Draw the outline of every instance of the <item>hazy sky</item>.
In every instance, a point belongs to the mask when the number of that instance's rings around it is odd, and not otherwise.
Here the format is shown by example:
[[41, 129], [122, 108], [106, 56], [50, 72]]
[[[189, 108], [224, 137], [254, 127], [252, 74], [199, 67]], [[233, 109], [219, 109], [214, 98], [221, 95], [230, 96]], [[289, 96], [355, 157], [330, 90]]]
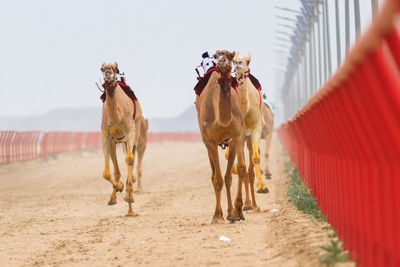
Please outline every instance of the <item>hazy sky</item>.
[[[59, 107], [76, 107], [101, 106], [100, 93], [94, 84], [101, 76], [100, 67], [103, 62], [118, 62], [120, 70], [125, 72], [128, 82], [134, 90], [140, 101], [145, 114], [150, 117], [167, 117], [177, 115], [194, 103], [195, 95], [193, 89], [196, 82], [196, 74], [194, 69], [200, 62], [202, 53], [207, 50], [211, 53], [218, 49], [225, 49], [239, 51], [243, 54], [252, 53], [251, 71], [259, 79], [264, 90], [273, 102], [279, 102], [280, 93], [274, 89], [274, 39], [276, 24], [275, 14], [285, 15], [273, 7], [277, 5], [298, 9], [299, 0], [219, 1], [215, 0], [191, 1], [155, 1], [85, 1], [81, 0], [55, 1], [8, 1], [2, 4], [0, 12], [0, 60], [0, 115], [18, 115], [39, 114]], [[363, 14], [363, 23], [369, 20], [370, 0], [360, 0]]]

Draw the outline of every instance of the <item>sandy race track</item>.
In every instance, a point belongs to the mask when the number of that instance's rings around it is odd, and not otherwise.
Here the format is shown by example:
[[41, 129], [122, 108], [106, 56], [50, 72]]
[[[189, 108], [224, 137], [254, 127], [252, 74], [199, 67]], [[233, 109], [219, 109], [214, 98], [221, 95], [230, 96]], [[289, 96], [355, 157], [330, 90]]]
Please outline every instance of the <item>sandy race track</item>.
[[[73, 265], [82, 266], [129, 266], [142, 265], [165, 266], [212, 266], [318, 266], [318, 258], [323, 252], [319, 246], [329, 243], [328, 232], [322, 228], [327, 224], [313, 221], [312, 217], [301, 213], [287, 201], [285, 179], [282, 168], [281, 147], [274, 137], [271, 159], [272, 180], [266, 182], [272, 192], [266, 195], [256, 194], [261, 213], [245, 213], [246, 220], [234, 224], [210, 225], [215, 206], [214, 192], [210, 179], [211, 172], [205, 148], [202, 143], [176, 143], [170, 142], [149, 144], [145, 156], [143, 168], [144, 176], [144, 193], [135, 194], [134, 212], [139, 216], [126, 217], [128, 206], [123, 200], [124, 194], [118, 193], [117, 205], [111, 206], [107, 205], [112, 188], [110, 184], [102, 178], [103, 158], [101, 152], [88, 151], [59, 155], [55, 158], [41, 159], [4, 166], [0, 166], [0, 266], [11, 266]], [[125, 183], [126, 169], [121, 152], [119, 157], [123, 181]], [[222, 199], [224, 215], [226, 215], [226, 198], [224, 194]], [[230, 238], [230, 242], [218, 241], [221, 235]], [[234, 176], [234, 188], [238, 179]], [[272, 208], [279, 210], [271, 213]]]

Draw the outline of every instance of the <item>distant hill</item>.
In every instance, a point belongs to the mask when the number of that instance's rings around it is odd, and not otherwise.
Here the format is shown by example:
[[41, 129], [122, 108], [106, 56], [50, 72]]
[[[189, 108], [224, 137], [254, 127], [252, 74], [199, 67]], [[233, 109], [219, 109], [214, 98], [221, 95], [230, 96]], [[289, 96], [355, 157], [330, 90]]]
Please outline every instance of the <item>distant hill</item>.
[[[20, 130], [18, 131], [29, 130], [56, 131], [99, 131], [101, 124], [101, 108], [97, 107], [89, 107], [87, 108], [65, 108], [52, 110], [41, 115], [23, 116], [0, 116], [0, 130]], [[194, 105], [185, 111], [180, 115], [176, 117], [166, 118], [149, 118], [149, 130], [153, 132], [170, 131], [178, 132], [187, 131], [198, 131], [197, 116]]]
[[183, 113], [176, 117], [168, 118], [157, 118], [149, 119], [149, 131], [154, 132], [168, 131], [169, 132], [180, 132], [193, 131], [198, 132], [199, 130], [197, 119], [197, 113], [194, 105], [183, 112]]
[[33, 130], [56, 131], [96, 131], [100, 129], [101, 121], [101, 108], [95, 107], [90, 107], [86, 108], [63, 108], [52, 110], [41, 115], [23, 116], [0, 116], [0, 130]]

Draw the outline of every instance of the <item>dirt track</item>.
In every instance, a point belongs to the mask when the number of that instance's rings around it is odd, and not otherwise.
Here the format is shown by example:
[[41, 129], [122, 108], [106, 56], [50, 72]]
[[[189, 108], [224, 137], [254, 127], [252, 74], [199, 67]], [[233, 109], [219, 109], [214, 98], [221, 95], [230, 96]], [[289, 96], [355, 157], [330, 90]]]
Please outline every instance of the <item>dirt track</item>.
[[[327, 230], [321, 230], [326, 224], [313, 221], [310, 216], [301, 214], [286, 199], [286, 180], [283, 174], [279, 142], [274, 137], [271, 158], [272, 180], [266, 181], [271, 193], [264, 195], [256, 194], [261, 213], [245, 213], [246, 220], [234, 224], [210, 225], [215, 206], [215, 199], [210, 177], [210, 169], [206, 151], [202, 143], [155, 143], [148, 145], [143, 166], [145, 192], [135, 195], [134, 211], [139, 215], [135, 217], [125, 217], [128, 205], [123, 200], [123, 194], [118, 194], [117, 205], [107, 206], [112, 186], [101, 177], [103, 160], [101, 152], [83, 152], [60, 155], [56, 158], [42, 159], [0, 167], [0, 266], [64, 265], [119, 266], [145, 265], [164, 266], [178, 265], [265, 266], [318, 266], [318, 256], [323, 253], [319, 246], [329, 243]], [[230, 242], [219, 242], [220, 235], [231, 238]], [[226, 198], [223, 194], [223, 210], [226, 215]], [[122, 165], [122, 175], [126, 178], [126, 168]], [[122, 164], [124, 159], [120, 153], [119, 159]], [[234, 175], [234, 187], [237, 179]]]

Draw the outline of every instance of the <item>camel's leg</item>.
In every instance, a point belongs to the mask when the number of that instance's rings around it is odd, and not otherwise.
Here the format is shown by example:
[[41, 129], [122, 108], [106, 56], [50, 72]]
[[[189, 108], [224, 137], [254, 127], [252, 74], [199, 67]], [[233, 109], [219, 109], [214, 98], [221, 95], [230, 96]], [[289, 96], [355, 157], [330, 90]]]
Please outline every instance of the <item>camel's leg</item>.
[[252, 153], [251, 160], [254, 164], [257, 178], [257, 193], [268, 193], [269, 191], [262, 179], [260, 164], [259, 146], [261, 133], [261, 127], [260, 129], [256, 128], [256, 129], [252, 130], [251, 136], [252, 146]]
[[[211, 177], [211, 181], [213, 185], [213, 186], [215, 190], [214, 181], [214, 177], [216, 176], [216, 172], [215, 167], [213, 162], [212, 157], [210, 153], [208, 153], [210, 164], [212, 171]], [[221, 215], [221, 217], [223, 213], [221, 207], [220, 207], [219, 211]]]
[[212, 172], [211, 175], [211, 182], [214, 183], [215, 169], [212, 159], [209, 153], [208, 152], [209, 160]]
[[[214, 180], [216, 179], [214, 179], [216, 175], [216, 169], [213, 161], [212, 154], [208, 153], [210, 164], [212, 171], [211, 177], [211, 181], [213, 185], [215, 191]], [[223, 214], [221, 206], [219, 206], [219, 210], [218, 208], [220, 215], [221, 213], [221, 218]], [[213, 219], [212, 223], [216, 223], [219, 221], [214, 222], [214, 221]], [[223, 222], [223, 219], [220, 221]]]
[[139, 144], [137, 150], [138, 161], [137, 165], [138, 181], [138, 191], [142, 191], [143, 190], [142, 185], [142, 162], [144, 154], [146, 148], [146, 144]]
[[[121, 175], [119, 168], [118, 163], [116, 156], [116, 145], [115, 143], [111, 143], [111, 149], [110, 154], [111, 158], [114, 168], [114, 178], [117, 183], [119, 183]], [[110, 202], [109, 200], [108, 205], [113, 205], [117, 203], [116, 199], [116, 195], [117, 191], [115, 187], [110, 197]], [[121, 182], [120, 184], [122, 185], [122, 189], [118, 191], [122, 192], [123, 188], [123, 184]]]
[[235, 144], [238, 166], [237, 171], [238, 169], [238, 180], [237, 193], [234, 205], [235, 207], [234, 211], [232, 212], [235, 219], [236, 218], [240, 218], [238, 219], [243, 220], [245, 219], [242, 208], [243, 207], [242, 190], [242, 185], [245, 180], [247, 180], [247, 176], [246, 169], [244, 154], [244, 140], [235, 140]]
[[[138, 121], [135, 121], [135, 131], [134, 144], [132, 150], [131, 150], [135, 158], [136, 155], [136, 153], [137, 147], [139, 142], [140, 132], [141, 125], [140, 120], [136, 120]], [[133, 180], [134, 184], [136, 181], [136, 177], [134, 173], [132, 173]]]
[[212, 223], [222, 223], [224, 222], [222, 209], [221, 208], [221, 193], [223, 185], [223, 180], [219, 163], [218, 150], [217, 145], [206, 145], [208, 152], [209, 157], [211, 166], [212, 167], [214, 171], [213, 172], [214, 174], [212, 178], [216, 199], [216, 205], [215, 212], [213, 218]]
[[[253, 172], [254, 166], [253, 164], [250, 159], [248, 171], [248, 172], [243, 182], [244, 183], [245, 191], [245, 201], [243, 209], [245, 211], [250, 210], [251, 208], [250, 192], [249, 188], [250, 176], [253, 175], [254, 177], [254, 170]], [[247, 136], [246, 138], [246, 143], [249, 151], [250, 157], [251, 160], [251, 157], [250, 150], [248, 146], [250, 140]]]
[[[113, 179], [112, 180], [110, 169], [109, 162], [110, 164], [110, 154], [112, 147], [110, 138], [105, 137], [104, 135], [102, 138], [102, 143], [104, 158], [104, 162], [105, 164], [103, 172], [103, 177], [112, 184], [113, 188], [113, 192], [116, 191], [122, 191], [124, 187], [122, 183]], [[110, 198], [109, 205], [111, 200], [112, 202], [111, 196], [112, 198], [112, 193]]]
[[265, 140], [266, 145], [264, 157], [265, 157], [265, 175], [266, 179], [271, 179], [272, 176], [269, 169], [269, 154], [271, 145], [272, 135], [273, 132], [272, 129], [273, 126], [271, 125], [266, 137]]
[[133, 215], [132, 206], [133, 201], [134, 203], [133, 184], [133, 174], [132, 176], [134, 161], [136, 156], [132, 153], [134, 144], [134, 139], [133, 137], [128, 140], [129, 141], [125, 144], [126, 146], [126, 152], [127, 150], [126, 158], [125, 160], [128, 167], [128, 175], [126, 183], [126, 194], [124, 198], [125, 201], [128, 202], [129, 206], [128, 215]]
[[[237, 169], [237, 167], [235, 163], [234, 163], [232, 167], [231, 173], [234, 174], [238, 174]], [[229, 152], [230, 148], [229, 145], [226, 149], [225, 156], [225, 157], [228, 161], [229, 156]]]
[[[254, 169], [254, 162], [252, 161], [253, 149], [252, 141], [251, 137], [247, 137], [246, 140], [246, 144], [248, 149], [250, 161], [247, 175], [248, 179], [246, 179], [245, 187], [246, 191], [246, 198], [244, 210], [249, 210], [258, 211], [259, 209], [256, 202], [255, 198], [254, 185], [255, 176]], [[251, 200], [250, 202], [249, 195], [249, 190], [251, 194]]]
[[260, 139], [258, 134], [256, 133], [255, 132], [253, 136], [252, 134], [253, 155], [250, 160], [253, 162], [256, 171], [257, 181], [257, 193], [269, 193], [269, 191], [267, 187], [262, 179], [260, 163], [260, 155], [259, 151], [260, 151], [259, 147]]
[[236, 154], [235, 146], [231, 145], [227, 148], [231, 148], [230, 149], [226, 151], [229, 151], [228, 158], [228, 162], [226, 171], [225, 176], [225, 184], [227, 195], [227, 199], [228, 211], [227, 220], [233, 222], [240, 219], [237, 215], [237, 212], [235, 212], [235, 217], [233, 216], [232, 211], [233, 208], [232, 203], [231, 195], [232, 175], [232, 167], [234, 163]]

